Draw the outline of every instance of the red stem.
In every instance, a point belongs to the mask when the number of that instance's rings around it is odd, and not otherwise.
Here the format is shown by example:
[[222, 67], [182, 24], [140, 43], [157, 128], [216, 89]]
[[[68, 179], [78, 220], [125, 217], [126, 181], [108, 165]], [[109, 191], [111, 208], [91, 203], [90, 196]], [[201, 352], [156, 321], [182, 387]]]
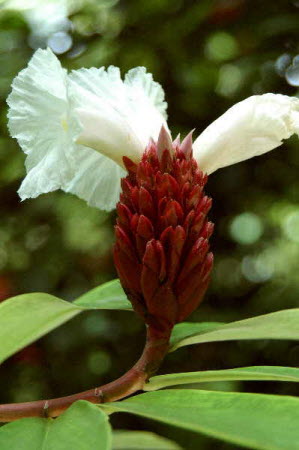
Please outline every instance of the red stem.
[[121, 377], [114, 381], [99, 387], [86, 391], [72, 395], [48, 400], [42, 400], [30, 402], [6, 404], [0, 405], [0, 422], [10, 422], [21, 418], [32, 417], [57, 417], [73, 403], [78, 400], [86, 400], [93, 403], [104, 403], [118, 400], [128, 396], [143, 388], [148, 379], [157, 371], [165, 356], [168, 350], [169, 344], [170, 330], [162, 333], [148, 326], [146, 343], [141, 357], [133, 367]]

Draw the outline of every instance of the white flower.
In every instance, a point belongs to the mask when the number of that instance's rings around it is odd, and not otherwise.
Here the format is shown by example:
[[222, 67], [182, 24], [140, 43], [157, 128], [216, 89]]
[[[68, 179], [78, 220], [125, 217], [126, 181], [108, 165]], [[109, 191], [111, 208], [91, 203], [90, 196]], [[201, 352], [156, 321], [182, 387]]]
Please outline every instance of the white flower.
[[85, 200], [91, 205], [107, 210], [113, 209], [118, 201], [120, 190], [120, 179], [126, 174], [121, 166], [123, 154], [138, 160], [150, 138], [156, 139], [162, 124], [166, 125], [165, 118], [166, 105], [163, 90], [142, 67], [130, 70], [122, 82], [118, 68], [109, 67], [107, 71], [102, 68], [81, 69], [68, 75], [54, 54], [49, 50], [38, 49], [25, 69], [20, 72], [13, 82], [12, 91], [8, 98], [9, 112], [9, 129], [12, 136], [16, 138], [27, 157], [25, 162], [27, 174], [18, 192], [22, 200], [59, 189], [73, 193]]
[[[19, 193], [22, 199], [32, 197], [61, 188], [65, 191], [73, 193], [86, 200], [90, 205], [109, 210], [114, 208], [120, 193], [120, 179], [125, 173], [122, 167], [122, 157], [127, 156], [135, 161], [139, 160], [150, 138], [157, 139], [162, 124], [166, 127], [166, 106], [162, 87], [141, 67], [130, 70], [122, 81], [118, 67], [84, 69], [72, 72], [68, 75], [50, 49], [37, 51], [26, 68], [15, 78], [9, 98], [9, 129], [27, 155], [26, 162], [27, 175], [20, 188]], [[299, 132], [299, 99], [283, 95], [266, 94], [250, 97], [235, 105], [206, 129], [194, 142], [194, 156], [202, 170], [210, 174], [218, 169], [269, 151], [281, 145], [283, 140]]]

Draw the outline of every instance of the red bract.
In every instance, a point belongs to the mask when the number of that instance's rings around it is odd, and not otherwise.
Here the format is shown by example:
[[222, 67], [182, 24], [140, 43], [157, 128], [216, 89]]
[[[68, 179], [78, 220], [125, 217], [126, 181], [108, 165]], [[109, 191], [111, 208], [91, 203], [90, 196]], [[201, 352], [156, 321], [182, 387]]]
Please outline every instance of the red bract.
[[208, 177], [201, 172], [192, 156], [192, 143], [191, 132], [180, 145], [179, 140], [171, 141], [167, 132], [162, 128], [157, 143], [150, 141], [138, 165], [124, 156], [124, 161], [128, 174], [122, 181], [122, 191], [117, 208], [116, 242], [114, 249], [114, 259], [121, 283], [136, 312], [143, 318], [146, 323], [160, 330], [171, 329], [174, 324], [183, 320], [196, 309], [203, 298], [209, 282], [214, 257], [209, 251], [209, 239], [213, 231], [213, 223], [206, 221], [212, 202], [204, 193], [203, 189]]

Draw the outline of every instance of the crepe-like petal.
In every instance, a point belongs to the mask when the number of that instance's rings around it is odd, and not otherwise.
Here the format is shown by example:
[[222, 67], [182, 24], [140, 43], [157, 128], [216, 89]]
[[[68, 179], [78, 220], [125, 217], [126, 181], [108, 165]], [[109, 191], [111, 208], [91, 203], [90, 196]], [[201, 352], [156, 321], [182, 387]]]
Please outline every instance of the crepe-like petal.
[[[42, 193], [52, 191], [64, 185], [65, 181], [69, 179], [73, 171], [74, 162], [69, 151], [69, 135], [64, 128], [67, 122], [66, 77], [66, 71], [62, 69], [58, 60], [50, 50], [38, 50], [29, 62], [28, 67], [21, 71], [14, 80], [12, 86], [12, 91], [8, 98], [9, 111], [8, 115], [9, 121], [9, 129], [12, 136], [16, 138], [23, 150], [27, 154], [26, 163], [26, 169], [28, 173], [20, 189], [21, 198], [35, 197]], [[79, 132], [79, 127], [75, 120], [70, 120], [68, 126], [75, 137]]]
[[87, 201], [89, 205], [103, 210], [110, 211], [114, 209], [119, 198], [121, 188], [120, 181], [126, 174], [125, 170], [109, 158], [102, 155], [89, 148], [77, 145], [78, 149], [78, 167], [74, 176], [65, 188], [65, 192], [70, 192]]
[[197, 161], [201, 169], [209, 174], [220, 168], [260, 155], [273, 149], [281, 145], [284, 139], [288, 138], [295, 133], [299, 134], [299, 99], [278, 94], [266, 94], [250, 97], [243, 101], [238, 103], [231, 108], [224, 114], [210, 125], [206, 129], [195, 141], [193, 146], [194, 150], [194, 157]]
[[146, 73], [145, 68], [141, 67], [130, 70], [122, 81], [118, 68], [111, 66], [107, 70], [94, 68], [77, 70], [72, 72], [69, 77], [70, 83], [70, 92], [82, 127], [82, 131], [77, 142], [93, 148], [122, 165], [122, 157], [126, 156], [138, 162], [150, 138], [156, 139], [163, 124], [166, 128], [166, 106], [163, 89], [158, 83], [154, 82], [151, 74]]

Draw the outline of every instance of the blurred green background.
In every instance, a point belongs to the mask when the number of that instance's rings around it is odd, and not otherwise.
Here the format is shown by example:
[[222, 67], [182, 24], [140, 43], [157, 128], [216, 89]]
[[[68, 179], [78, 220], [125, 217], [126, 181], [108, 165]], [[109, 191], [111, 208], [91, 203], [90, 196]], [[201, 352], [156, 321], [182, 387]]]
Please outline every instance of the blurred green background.
[[[16, 192], [24, 175], [24, 157], [17, 143], [8, 136], [5, 102], [13, 77], [24, 67], [36, 48], [50, 46], [68, 69], [114, 64], [124, 73], [133, 66], [144, 65], [164, 87], [169, 107], [169, 124], [174, 136], [196, 127], [195, 136], [234, 103], [254, 94], [269, 92], [297, 95], [299, 81], [299, 2], [283, 0], [270, 1], [228, 0], [204, 1], [157, 0], [147, 1], [90, 0], [58, 1], [0, 1], [0, 99], [1, 103], [0, 170], [0, 299], [26, 292], [43, 291], [71, 300], [95, 286], [116, 277], [111, 254], [115, 216], [88, 207], [81, 199], [58, 191], [21, 204]], [[212, 246], [215, 256], [215, 267], [212, 282], [204, 303], [190, 320], [199, 321], [230, 321], [297, 306], [299, 289], [299, 138], [293, 138], [279, 149], [255, 159], [221, 170], [210, 177], [207, 190], [214, 202], [211, 218], [216, 225]], [[143, 324], [129, 312], [89, 312], [73, 320], [7, 361], [0, 369], [0, 402], [22, 401], [71, 394], [109, 381], [119, 376], [132, 365], [141, 350], [144, 333]], [[244, 342], [206, 344], [182, 349], [168, 356], [159, 373], [227, 368], [251, 365], [276, 365], [299, 366], [299, 344], [287, 342], [264, 341]], [[116, 428], [149, 429], [174, 439], [186, 449], [228, 449], [237, 447], [149, 421], [123, 414], [112, 416], [112, 423]], [[210, 383], [203, 388], [286, 394], [295, 394], [295, 386], [281, 383], [234, 382], [218, 384]]]

